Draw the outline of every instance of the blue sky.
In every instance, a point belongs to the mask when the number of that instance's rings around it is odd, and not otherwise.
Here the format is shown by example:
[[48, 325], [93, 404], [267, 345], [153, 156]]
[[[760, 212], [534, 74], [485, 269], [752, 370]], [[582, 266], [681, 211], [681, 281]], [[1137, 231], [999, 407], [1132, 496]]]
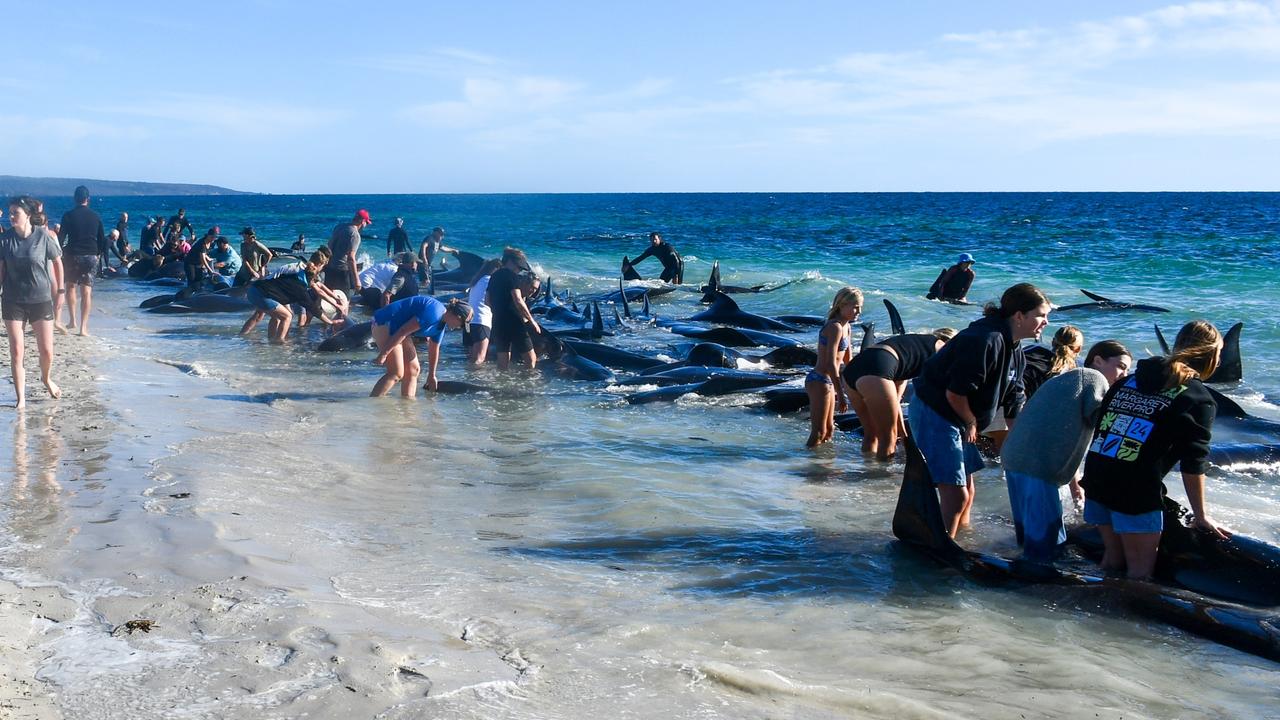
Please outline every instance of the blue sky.
[[883, 2], [412, 3], [230, 2], [38, 3], [6, 16], [0, 84], [0, 173], [216, 184], [253, 191], [287, 193], [721, 191], [1280, 190], [1280, 1], [1027, 3]]

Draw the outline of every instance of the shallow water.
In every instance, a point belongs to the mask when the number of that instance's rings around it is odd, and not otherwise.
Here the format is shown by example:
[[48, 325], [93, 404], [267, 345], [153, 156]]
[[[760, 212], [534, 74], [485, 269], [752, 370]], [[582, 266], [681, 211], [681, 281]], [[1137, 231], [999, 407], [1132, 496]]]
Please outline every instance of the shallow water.
[[[156, 316], [134, 309], [156, 290], [128, 281], [101, 284], [95, 389], [59, 407], [37, 402], [8, 437], [14, 461], [1, 475], [6, 574], [62, 584], [83, 610], [51, 643], [41, 678], [56, 684], [63, 707], [74, 717], [344, 716], [354, 695], [384, 717], [934, 717], [953, 716], [1275, 717], [1280, 668], [1059, 588], [981, 587], [897, 546], [888, 529], [902, 468], [863, 463], [850, 436], [815, 452], [805, 451], [806, 417], [766, 414], [741, 396], [633, 406], [602, 384], [464, 370], [454, 335], [441, 360], [441, 377], [534, 388], [532, 396], [421, 397], [416, 403], [364, 397], [378, 374], [367, 351], [325, 356], [310, 351], [315, 335], [278, 347], [236, 337], [240, 315]], [[1071, 316], [1091, 341], [1114, 335], [1135, 349], [1154, 348], [1153, 319], [1170, 333], [1190, 317], [1244, 322], [1245, 382], [1229, 392], [1254, 412], [1275, 418], [1280, 331], [1269, 311], [1280, 297], [1271, 276], [1277, 256], [1277, 195], [1007, 195], [275, 197], [182, 199], [195, 221], [253, 225], [274, 245], [301, 227], [315, 237], [359, 205], [381, 222], [403, 213], [414, 237], [440, 223], [454, 244], [493, 255], [506, 242], [524, 247], [543, 273], [579, 293], [610, 289], [619, 256], [639, 254], [648, 230], [658, 228], [687, 256], [687, 282], [700, 282], [718, 258], [727, 284], [799, 281], [773, 293], [737, 297], [751, 311], [820, 313], [842, 283], [869, 291], [868, 317], [888, 329], [879, 298], [894, 299], [911, 329], [967, 323], [974, 310], [925, 302], [921, 293], [956, 251], [978, 254], [976, 299], [1028, 278], [1066, 305], [1077, 287], [1170, 308], [1169, 315], [1115, 313]], [[1208, 497], [1218, 519], [1242, 532], [1280, 543], [1280, 468], [1216, 469]], [[1008, 551], [1012, 543], [1003, 484], [996, 468], [982, 473], [973, 543]], [[163, 619], [147, 638], [110, 638], [101, 629], [140, 612]], [[615, 339], [626, 347], [671, 353], [677, 337], [651, 328]], [[697, 311], [696, 293], [675, 293], [654, 301], [658, 314], [679, 318]], [[170, 214], [170, 201], [103, 199], [101, 210]]]

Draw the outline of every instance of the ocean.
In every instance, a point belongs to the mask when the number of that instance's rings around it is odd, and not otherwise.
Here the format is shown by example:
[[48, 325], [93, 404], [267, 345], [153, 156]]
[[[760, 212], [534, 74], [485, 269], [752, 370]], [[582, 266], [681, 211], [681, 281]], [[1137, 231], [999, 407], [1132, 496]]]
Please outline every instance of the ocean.
[[[132, 280], [104, 280], [95, 287], [95, 340], [57, 338], [89, 375], [78, 396], [40, 402], [37, 382], [25, 418], [0, 408], [13, 433], [0, 433], [0, 528], [0, 577], [56, 585], [77, 609], [48, 630], [40, 673], [68, 717], [385, 717], [542, 718], [637, 717], [1276, 717], [1280, 667], [1059, 588], [983, 586], [898, 546], [889, 530], [902, 465], [865, 462], [852, 435], [807, 451], [808, 416], [769, 414], [754, 394], [629, 406], [622, 386], [465, 366], [457, 334], [448, 335], [439, 373], [512, 391], [485, 395], [369, 399], [379, 369], [368, 352], [317, 354], [318, 329], [278, 346], [236, 335], [245, 315], [152, 315], [136, 305], [163, 290]], [[362, 249], [381, 260], [392, 217], [400, 216], [415, 243], [435, 226], [446, 228], [446, 244], [489, 257], [516, 245], [557, 288], [581, 295], [616, 289], [620, 258], [639, 254], [655, 230], [682, 252], [687, 284], [700, 285], [718, 260], [725, 284], [786, 286], [735, 298], [750, 312], [824, 314], [836, 289], [855, 284], [868, 296], [864, 318], [888, 333], [883, 298], [896, 303], [909, 331], [965, 326], [979, 310], [924, 300], [930, 282], [963, 251], [977, 256], [971, 300], [986, 301], [1014, 282], [1034, 281], [1060, 306], [1085, 301], [1081, 288], [1121, 301], [1160, 305], [1171, 313], [1099, 312], [1051, 315], [1045, 341], [1066, 321], [1083, 329], [1087, 343], [1119, 338], [1140, 358], [1157, 351], [1153, 322], [1171, 336], [1188, 319], [1206, 318], [1222, 329], [1243, 321], [1244, 381], [1223, 389], [1253, 414], [1280, 419], [1279, 193], [969, 194], [755, 194], [282, 196], [94, 198], [105, 220], [127, 210], [135, 246], [145, 215], [170, 215], [183, 206], [199, 232], [216, 223], [229, 238], [249, 224], [268, 245], [287, 245], [302, 232], [316, 248], [336, 223], [367, 207], [375, 222]], [[1215, 467], [1206, 492], [1214, 518], [1239, 532], [1280, 544], [1280, 466]], [[977, 508], [965, 544], [1013, 553], [1007, 497], [998, 467], [979, 474]], [[684, 339], [653, 327], [618, 334], [613, 344], [675, 358]], [[699, 293], [678, 291], [653, 300], [655, 314], [674, 319], [697, 313]], [[108, 634], [115, 626], [140, 616], [158, 621], [150, 634]], [[638, 266], [645, 278], [659, 275], [657, 260]], [[48, 199], [55, 220], [71, 201]]]

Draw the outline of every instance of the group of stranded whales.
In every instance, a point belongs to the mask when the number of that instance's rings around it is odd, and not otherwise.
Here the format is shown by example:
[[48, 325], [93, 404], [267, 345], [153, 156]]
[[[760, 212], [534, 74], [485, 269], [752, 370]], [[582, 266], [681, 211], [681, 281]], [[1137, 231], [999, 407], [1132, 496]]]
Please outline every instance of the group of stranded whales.
[[[650, 299], [692, 287], [619, 283], [619, 290], [578, 297], [553, 292], [549, 277], [542, 297], [530, 308], [546, 327], [533, 338], [543, 368], [560, 377], [632, 389], [624, 398], [631, 404], [666, 403], [691, 394], [705, 396], [755, 393], [764, 395], [763, 411], [782, 414], [803, 409], [809, 403], [797, 370], [814, 366], [818, 356], [804, 333], [826, 321], [821, 316], [793, 315], [770, 317], [743, 310], [728, 294], [768, 292], [768, 286], [740, 287], [722, 285], [717, 262], [707, 284], [698, 289], [708, 308], [677, 321], [657, 316]], [[893, 534], [906, 544], [982, 582], [1052, 583], [1121, 599], [1124, 607], [1226, 645], [1280, 661], [1280, 548], [1238, 535], [1226, 541], [1213, 540], [1188, 528], [1173, 512], [1166, 520], [1155, 581], [1137, 581], [1105, 575], [1084, 566], [1045, 567], [964, 549], [949, 537], [942, 525], [937, 496], [920, 453], [909, 436], [904, 438], [906, 466], [893, 522]], [[1280, 462], [1280, 423], [1254, 416], [1219, 391], [1209, 388], [1218, 404], [1216, 426], [1264, 439], [1256, 443], [1214, 444], [1209, 459], [1219, 466]], [[243, 288], [201, 287], [149, 298], [142, 307], [153, 313], [249, 312]], [[671, 348], [678, 360], [621, 348], [602, 341], [646, 326], [698, 341]], [[363, 351], [372, 347], [371, 322], [355, 323], [321, 341], [314, 349], [324, 352]], [[1239, 344], [1242, 326], [1239, 322], [1225, 334], [1220, 368], [1208, 383], [1234, 383], [1243, 378]], [[498, 397], [532, 395], [533, 389], [440, 379], [434, 392], [445, 395], [483, 393]], [[462, 292], [482, 260], [462, 252], [460, 268], [433, 275], [436, 293]], [[1089, 309], [1168, 312], [1156, 306], [1118, 302], [1084, 291], [1095, 302], [1058, 308], [1054, 311]], [[1069, 539], [1083, 559], [1098, 554], [1097, 536], [1076, 530]], [[907, 332], [898, 309], [887, 299], [883, 301], [893, 335]], [[853, 412], [836, 415], [836, 425], [846, 431], [858, 431], [861, 423]], [[874, 322], [861, 325], [863, 350], [876, 342]], [[152, 283], [173, 288], [181, 281], [152, 277]], [[1159, 326], [1155, 326], [1158, 342], [1168, 352]], [[610, 318], [600, 307], [610, 307]]]

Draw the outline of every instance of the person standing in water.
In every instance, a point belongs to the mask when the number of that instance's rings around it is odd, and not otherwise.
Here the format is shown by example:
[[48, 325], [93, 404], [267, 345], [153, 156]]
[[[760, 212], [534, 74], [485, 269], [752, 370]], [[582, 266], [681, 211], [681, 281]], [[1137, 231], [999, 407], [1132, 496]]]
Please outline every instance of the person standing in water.
[[37, 209], [38, 205], [33, 198], [22, 196], [9, 200], [11, 227], [0, 235], [0, 311], [8, 338], [12, 376], [18, 409], [25, 407], [24, 324], [30, 322], [36, 339], [41, 378], [51, 397], [60, 398], [60, 387], [52, 380], [54, 303], [63, 280], [62, 251], [56, 238], [44, 227], [45, 219]]
[[487, 292], [491, 275], [501, 267], [501, 261], [497, 259], [489, 259], [484, 262], [473, 279], [468, 290], [468, 301], [475, 314], [464, 336], [464, 345], [467, 349], [470, 364], [479, 365], [485, 362], [489, 345], [492, 326], [492, 311], [487, 302]]
[[940, 328], [929, 334], [908, 334], [891, 336], [864, 350], [846, 365], [842, 373], [851, 407], [861, 421], [863, 434], [862, 453], [887, 461], [895, 454], [899, 436], [905, 432], [901, 403], [907, 382], [918, 376], [924, 365], [956, 332], [950, 328]]
[[395, 217], [393, 228], [388, 232], [386, 244], [386, 251], [387, 256], [398, 255], [402, 253], [410, 251], [410, 242], [408, 234], [404, 227], [404, 220], [400, 217]]
[[90, 194], [86, 186], [80, 185], [74, 191], [75, 208], [63, 215], [59, 230], [59, 239], [64, 247], [66, 288], [65, 301], [68, 312], [68, 327], [57, 325], [59, 309], [55, 306], [55, 328], [65, 333], [69, 327], [75, 327], [79, 316], [78, 333], [83, 336], [89, 335], [89, 319], [92, 308], [92, 290], [94, 281], [108, 254], [105, 230], [100, 216], [89, 208]]
[[662, 264], [664, 268], [660, 278], [663, 282], [678, 284], [683, 284], [683, 259], [672, 245], [663, 240], [659, 233], [651, 232], [649, 236], [650, 246], [636, 258], [631, 261], [631, 265], [635, 266], [641, 261], [651, 256], [658, 258]]
[[541, 328], [530, 312], [525, 302], [525, 289], [530, 283], [521, 280], [523, 275], [532, 275], [527, 258], [521, 250], [509, 247], [504, 250], [501, 267], [490, 276], [486, 297], [486, 302], [492, 310], [492, 331], [490, 344], [496, 355], [499, 370], [506, 370], [509, 366], [513, 356], [523, 357], [531, 369], [536, 366], [536, 357], [530, 333], [541, 333]]
[[1205, 502], [1204, 488], [1216, 403], [1202, 382], [1217, 370], [1224, 341], [1216, 327], [1206, 321], [1194, 321], [1182, 326], [1169, 356], [1138, 360], [1133, 374], [1113, 386], [1104, 399], [1085, 462], [1082, 486], [1086, 495], [1084, 521], [1098, 526], [1105, 548], [1101, 566], [1108, 571], [1125, 571], [1130, 579], [1145, 579], [1153, 575], [1163, 528], [1166, 493], [1163, 479], [1177, 464], [1194, 518], [1191, 526], [1213, 539], [1226, 539], [1230, 535], [1210, 518]]
[[913, 384], [916, 396], [908, 407], [908, 422], [913, 438], [925, 460], [939, 495], [942, 519], [949, 534], [954, 538], [960, 527], [967, 526], [975, 493], [974, 474], [985, 466], [976, 446], [978, 434], [993, 422], [997, 408], [1003, 408], [1006, 423], [1012, 429], [1025, 401], [1022, 383], [1025, 362], [1018, 343], [1025, 339], [1038, 338], [1046, 325], [1051, 307], [1047, 297], [1033, 285], [1023, 282], [1005, 290], [998, 305], [988, 304], [982, 318], [968, 325], [926, 362]]
[[332, 254], [324, 274], [324, 283], [330, 290], [342, 290], [350, 298], [354, 298], [361, 289], [356, 258], [361, 242], [361, 230], [371, 224], [372, 220], [367, 210], [361, 208], [354, 215], [351, 221], [337, 224], [333, 229], [328, 246]]
[[1027, 401], [1017, 423], [1001, 447], [1001, 462], [1007, 483], [1016, 540], [1024, 547], [1023, 558], [1034, 563], [1052, 563], [1066, 538], [1060, 489], [1069, 484], [1072, 497], [1078, 503], [1083, 501], [1083, 493], [1077, 478], [1095, 427], [1104, 397], [1110, 388], [1126, 375], [1132, 363], [1130, 352], [1116, 340], [1106, 340], [1096, 344], [1089, 350], [1083, 367], [1072, 367], [1044, 382], [1037, 393]]
[[840, 370], [852, 357], [850, 326], [860, 315], [863, 304], [863, 295], [857, 287], [844, 287], [836, 293], [827, 316], [827, 320], [819, 334], [816, 366], [806, 375], [805, 388], [810, 400], [811, 432], [806, 443], [809, 448], [830, 441], [834, 433], [834, 413], [847, 411], [848, 403], [844, 387], [840, 379]]
[[419, 295], [392, 303], [374, 313], [371, 333], [379, 351], [375, 363], [386, 368], [370, 394], [373, 398], [384, 396], [396, 382], [401, 382], [403, 398], [416, 397], [416, 383], [421, 369], [412, 335], [419, 331], [428, 338], [428, 372], [426, 388], [433, 391], [437, 389], [436, 371], [439, 358], [440, 345], [446, 328], [457, 330], [472, 319], [473, 312], [469, 305], [457, 299], [450, 300], [447, 305], [431, 297]]

